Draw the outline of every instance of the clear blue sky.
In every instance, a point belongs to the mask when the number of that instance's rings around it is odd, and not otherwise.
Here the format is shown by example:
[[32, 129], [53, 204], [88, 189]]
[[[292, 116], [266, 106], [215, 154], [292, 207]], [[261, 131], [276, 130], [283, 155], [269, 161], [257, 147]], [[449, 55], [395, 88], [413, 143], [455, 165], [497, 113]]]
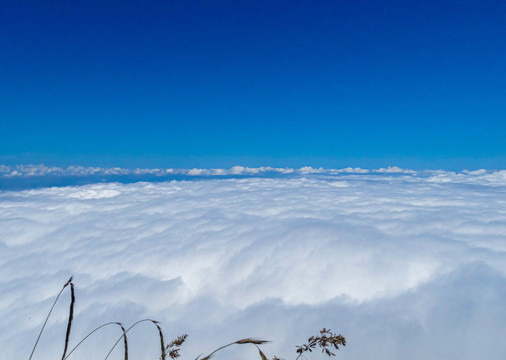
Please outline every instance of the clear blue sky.
[[226, 167], [235, 165], [314, 166], [386, 166], [460, 168], [506, 168], [506, 1], [236, 1], [3, 1], [0, 7], [0, 164], [26, 163], [175, 167]]

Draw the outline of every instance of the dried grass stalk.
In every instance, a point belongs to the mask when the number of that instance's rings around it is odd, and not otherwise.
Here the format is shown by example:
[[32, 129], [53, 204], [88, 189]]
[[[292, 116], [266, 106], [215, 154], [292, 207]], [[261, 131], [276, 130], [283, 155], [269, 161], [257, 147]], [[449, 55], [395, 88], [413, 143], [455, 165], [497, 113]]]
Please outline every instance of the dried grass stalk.
[[[124, 343], [124, 360], [128, 360], [128, 344], [127, 333], [134, 327], [143, 322], [150, 322], [154, 324], [158, 330], [160, 341], [161, 355], [160, 360], [167, 360], [167, 355], [173, 360], [180, 357], [179, 351], [181, 346], [189, 335], [184, 334], [171, 341], [166, 345], [164, 339], [163, 331], [158, 321], [150, 319], [143, 319], [136, 322], [126, 330], [120, 322], [109, 322], [98, 327], [89, 333], [67, 354], [71, 329], [73, 320], [75, 301], [75, 291], [73, 281], [73, 277], [70, 277], [58, 294], [47, 316], [30, 355], [29, 360], [31, 360], [49, 318], [59, 298], [66, 287], [70, 285], [71, 298], [64, 350], [61, 360], [66, 360], [88, 337], [103, 327], [114, 324], [120, 326], [123, 333], [114, 344], [107, 355], [104, 360], [107, 360], [114, 349], [122, 338]], [[323, 353], [329, 356], [336, 356], [330, 349], [339, 350], [339, 346], [346, 346], [346, 339], [340, 334], [336, 334], [329, 329], [323, 328], [317, 336], [312, 336], [308, 339], [308, 343], [297, 347], [296, 351], [298, 354], [297, 360], [302, 357], [304, 352], [311, 352], [318, 346]], [[233, 345], [253, 344], [258, 350], [261, 360], [269, 360], [258, 346], [269, 342], [269, 341], [252, 338], [245, 338], [217, 348], [208, 355], [199, 360], [210, 360], [216, 352]], [[272, 360], [280, 360], [278, 357], [274, 356]], [[198, 360], [199, 356], [194, 360]]]
[[67, 286], [72, 283], [73, 277], [71, 276], [67, 282], [64, 285], [60, 291], [52, 305], [48, 314], [39, 333], [30, 355], [29, 360], [31, 360], [39, 341], [44, 330], [48, 320], [56, 304], [62, 293]]
[[70, 305], [68, 322], [66, 334], [65, 341], [64, 351], [62, 356], [62, 360], [65, 359], [68, 347], [69, 340], [71, 329], [73, 319], [74, 309], [75, 299], [75, 295], [74, 284], [70, 281], [69, 281], [71, 292], [71, 301]]
[[165, 349], [164, 338], [162, 330], [157, 321], [153, 321], [153, 322], [157, 328], [159, 333], [161, 350], [161, 360], [166, 360], [166, 353]]
[[119, 324], [123, 332], [124, 346], [124, 360], [128, 360], [128, 342], [125, 329], [122, 324]]

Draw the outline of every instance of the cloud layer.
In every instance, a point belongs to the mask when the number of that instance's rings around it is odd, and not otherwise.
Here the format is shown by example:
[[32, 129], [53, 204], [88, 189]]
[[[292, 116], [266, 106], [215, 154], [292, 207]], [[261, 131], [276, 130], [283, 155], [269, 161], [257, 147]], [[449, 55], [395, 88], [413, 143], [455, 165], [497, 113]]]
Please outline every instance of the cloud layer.
[[403, 169], [396, 166], [371, 170], [367, 169], [349, 167], [341, 169], [335, 169], [315, 168], [307, 166], [296, 169], [292, 168], [258, 167], [253, 167], [235, 166], [229, 169], [213, 168], [209, 169], [201, 168], [185, 169], [163, 168], [140, 168], [132, 169], [116, 167], [112, 168], [96, 167], [70, 166], [65, 168], [53, 166], [49, 167], [42, 164], [36, 165], [18, 165], [14, 166], [0, 165], [0, 177], [19, 177], [42, 176], [101, 176], [114, 175], [118, 176], [137, 175], [151, 175], [160, 176], [175, 175], [198, 176], [214, 176], [247, 175], [270, 174], [274, 173], [283, 174], [312, 174], [316, 173], [323, 174], [356, 173], [358, 174], [373, 173], [403, 173], [416, 174], [416, 171], [408, 169]]
[[[249, 336], [266, 337], [275, 341], [264, 349], [271, 355], [295, 358], [294, 346], [324, 326], [344, 334], [350, 344], [337, 355], [344, 359], [500, 359], [506, 351], [506, 344], [500, 339], [506, 328], [506, 171], [485, 171], [454, 173], [439, 171], [416, 172], [393, 168], [364, 171], [335, 172], [308, 168], [305, 173], [301, 168], [284, 177], [216, 179], [127, 184], [111, 183], [0, 192], [0, 316], [2, 327], [0, 346], [7, 360], [27, 356], [46, 313], [64, 281], [73, 273], [77, 289], [77, 310], [72, 337], [74, 342], [94, 327], [108, 321], [122, 321], [128, 324], [147, 316], [163, 321], [168, 338], [189, 331], [190, 341], [183, 351], [184, 358], [193, 358], [231, 340]], [[36, 353], [36, 359], [53, 359], [62, 348], [68, 303], [59, 304]], [[101, 358], [120, 333], [111, 327], [71, 356], [75, 359]], [[157, 359], [156, 330], [145, 328], [131, 334], [132, 358], [147, 356]], [[240, 349], [221, 355], [226, 358], [252, 355]], [[4, 169], [4, 176], [17, 176]]]

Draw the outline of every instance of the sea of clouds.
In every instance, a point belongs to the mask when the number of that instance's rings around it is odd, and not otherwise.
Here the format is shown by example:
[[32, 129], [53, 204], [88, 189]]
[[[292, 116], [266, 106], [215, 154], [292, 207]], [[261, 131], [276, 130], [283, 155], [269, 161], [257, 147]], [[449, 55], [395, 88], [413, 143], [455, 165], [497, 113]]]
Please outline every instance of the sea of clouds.
[[[217, 173], [217, 169], [177, 170], [194, 179], [151, 182], [110, 182], [73, 186], [43, 187], [21, 190], [0, 190], [0, 350], [2, 359], [27, 359], [50, 306], [66, 280], [73, 274], [77, 299], [71, 346], [93, 328], [108, 321], [122, 321], [126, 326], [147, 317], [161, 321], [168, 339], [187, 331], [190, 336], [182, 351], [182, 359], [192, 359], [230, 341], [252, 336], [274, 341], [263, 348], [267, 355], [295, 359], [295, 347], [324, 326], [345, 335], [348, 345], [337, 353], [339, 359], [503, 359], [506, 349], [503, 336], [506, 331], [506, 171], [414, 171], [393, 167], [373, 170], [359, 169], [286, 169], [237, 167]], [[64, 291], [33, 358], [47, 360], [61, 357], [70, 295]], [[130, 359], [158, 359], [157, 329], [147, 322], [129, 332]], [[103, 358], [122, 332], [112, 326], [91, 337], [69, 359], [84, 360]], [[0, 177], [25, 179], [31, 176], [88, 176], [91, 168], [65, 169], [36, 166], [0, 167]], [[216, 359], [259, 358], [257, 351], [243, 346], [217, 355]], [[110, 358], [121, 359], [123, 354], [119, 347]], [[109, 169], [94, 168], [100, 177]], [[322, 358], [317, 352], [309, 357]]]

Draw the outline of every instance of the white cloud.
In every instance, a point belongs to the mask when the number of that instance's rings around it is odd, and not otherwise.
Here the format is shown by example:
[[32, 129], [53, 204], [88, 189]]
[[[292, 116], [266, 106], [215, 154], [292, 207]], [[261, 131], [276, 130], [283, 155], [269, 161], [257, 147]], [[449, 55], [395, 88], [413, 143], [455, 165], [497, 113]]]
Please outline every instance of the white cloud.
[[425, 170], [417, 171], [410, 169], [404, 169], [397, 166], [389, 166], [385, 168], [369, 169], [347, 167], [339, 169], [305, 166], [296, 169], [292, 168], [256, 167], [234, 166], [228, 169], [213, 168], [209, 169], [203, 168], [181, 169], [165, 168], [143, 168], [129, 169], [116, 167], [112, 168], [71, 166], [65, 168], [57, 167], [50, 167], [40, 164], [38, 165], [22, 165], [12, 166], [0, 165], [0, 178], [47, 176], [59, 177], [64, 176], [69, 177], [92, 176], [142, 176], [146, 175], [161, 176], [173, 175], [217, 177], [241, 175], [285, 175], [296, 174], [300, 175], [317, 174], [325, 175], [354, 174], [379, 174], [408, 175], [426, 177], [431, 177], [433, 182], [451, 182], [461, 179], [468, 183], [473, 176], [475, 181], [500, 181], [501, 183], [506, 181], [506, 170], [490, 171], [483, 169], [471, 171], [465, 170], [459, 173], [442, 170]]
[[412, 174], [416, 174], [416, 171], [409, 169], [403, 169], [396, 166], [390, 166], [386, 168], [381, 168], [373, 170], [373, 172], [384, 173], [399, 173]]
[[[396, 169], [361, 174], [359, 170], [332, 172], [302, 167], [291, 177], [220, 179], [123, 184], [114, 183], [0, 192], [0, 307], [2, 359], [26, 357], [53, 298], [68, 276], [74, 274], [77, 291], [76, 316], [72, 336], [73, 342], [94, 326], [111, 320], [129, 323], [145, 316], [163, 320], [167, 338], [185, 330], [190, 333], [190, 342], [182, 351], [186, 359], [243, 336], [267, 337], [275, 342], [265, 348], [266, 353], [295, 359], [294, 345], [325, 325], [345, 334], [350, 345], [337, 354], [342, 359], [502, 359], [506, 345], [500, 338], [506, 329], [506, 171], [459, 172], [428, 171], [417, 175]], [[41, 341], [35, 359], [53, 359], [62, 348], [68, 304], [65, 296]], [[132, 358], [146, 357], [157, 358], [156, 332], [147, 325], [130, 336]], [[105, 357], [107, 347], [120, 333], [112, 327], [71, 356], [76, 360]], [[290, 173], [289, 169], [235, 167], [220, 174]], [[55, 174], [55, 168], [1, 168], [2, 174], [17, 172]], [[217, 174], [211, 169], [193, 169], [194, 174]], [[74, 172], [93, 171], [75, 167]], [[234, 351], [221, 356], [228, 359]]]

